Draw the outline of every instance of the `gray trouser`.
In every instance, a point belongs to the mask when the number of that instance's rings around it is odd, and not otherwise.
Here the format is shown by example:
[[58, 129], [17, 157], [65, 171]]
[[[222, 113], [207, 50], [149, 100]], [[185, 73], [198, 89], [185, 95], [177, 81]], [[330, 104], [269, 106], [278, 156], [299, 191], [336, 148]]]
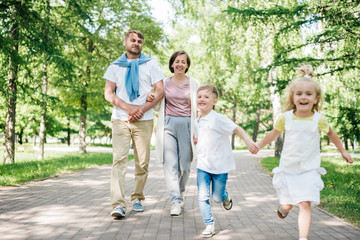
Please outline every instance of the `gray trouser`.
[[192, 157], [191, 138], [190, 134], [191, 130], [191, 117], [185, 117], [165, 116], [164, 131], [164, 164], [163, 164], [167, 189], [170, 196], [171, 203], [178, 202], [182, 201], [181, 197], [181, 193], [185, 191], [185, 186], [189, 177], [190, 173], [190, 169]]

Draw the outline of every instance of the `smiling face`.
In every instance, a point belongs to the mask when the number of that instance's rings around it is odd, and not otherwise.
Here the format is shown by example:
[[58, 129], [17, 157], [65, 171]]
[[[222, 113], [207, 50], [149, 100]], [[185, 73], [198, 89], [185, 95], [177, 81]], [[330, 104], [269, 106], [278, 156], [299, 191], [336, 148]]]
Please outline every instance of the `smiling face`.
[[140, 38], [136, 33], [130, 33], [128, 37], [125, 39], [123, 43], [126, 49], [127, 57], [129, 59], [134, 59], [138, 58], [141, 53], [144, 39]]
[[216, 96], [215, 94], [208, 90], [199, 90], [197, 94], [197, 98], [196, 100], [198, 108], [200, 111], [202, 117], [206, 116], [213, 108], [216, 105], [217, 101]]
[[313, 108], [314, 104], [316, 104], [318, 100], [318, 95], [317, 97], [315, 86], [313, 83], [306, 81], [300, 81], [295, 85], [293, 95], [293, 102], [296, 107], [296, 110], [295, 115], [299, 116], [300, 117], [307, 117], [312, 116], [313, 112]]
[[182, 54], [177, 56], [171, 66], [173, 69], [175, 74], [179, 74], [180, 73], [185, 74], [186, 70], [188, 69], [187, 58], [186, 54]]

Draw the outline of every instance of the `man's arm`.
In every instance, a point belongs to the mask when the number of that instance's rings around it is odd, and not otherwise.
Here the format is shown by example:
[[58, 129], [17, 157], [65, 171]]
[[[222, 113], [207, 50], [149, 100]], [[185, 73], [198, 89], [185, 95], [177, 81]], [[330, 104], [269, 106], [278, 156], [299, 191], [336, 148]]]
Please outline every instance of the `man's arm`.
[[128, 112], [128, 115], [133, 117], [135, 119], [139, 119], [142, 117], [143, 113], [141, 113], [140, 108], [139, 106], [133, 105], [128, 104], [122, 100], [122, 99], [115, 95], [116, 83], [107, 80], [105, 85], [105, 89], [104, 94], [105, 98], [108, 102], [114, 106], [124, 110]]

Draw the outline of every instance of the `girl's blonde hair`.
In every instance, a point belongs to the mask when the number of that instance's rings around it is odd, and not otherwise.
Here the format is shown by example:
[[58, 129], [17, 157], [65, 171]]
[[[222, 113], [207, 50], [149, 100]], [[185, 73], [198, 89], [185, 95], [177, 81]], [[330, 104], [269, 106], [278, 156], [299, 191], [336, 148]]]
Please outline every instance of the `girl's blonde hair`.
[[286, 98], [284, 106], [284, 111], [288, 111], [293, 109], [297, 109], [293, 101], [294, 91], [296, 84], [302, 81], [310, 82], [310, 83], [314, 84], [315, 88], [316, 96], [318, 99], [314, 105], [312, 111], [316, 110], [316, 111], [320, 112], [323, 102], [323, 98], [324, 98], [322, 90], [318, 82], [313, 79], [313, 69], [311, 65], [302, 65], [294, 69], [301, 75], [292, 80], [286, 89]]

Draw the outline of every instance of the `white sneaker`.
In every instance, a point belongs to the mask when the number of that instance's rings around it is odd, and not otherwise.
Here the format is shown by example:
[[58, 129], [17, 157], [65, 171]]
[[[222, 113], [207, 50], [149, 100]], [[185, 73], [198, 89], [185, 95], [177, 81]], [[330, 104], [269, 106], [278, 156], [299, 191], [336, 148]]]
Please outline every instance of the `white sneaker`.
[[181, 214], [182, 210], [181, 203], [177, 202], [174, 202], [171, 208], [171, 213], [170, 211], [171, 216], [179, 216]]
[[215, 225], [206, 225], [206, 229], [201, 233], [201, 236], [206, 238], [211, 237], [215, 234]]
[[181, 201], [181, 207], [184, 208], [185, 203], [184, 196], [184, 192], [181, 192], [181, 199], [182, 203]]

